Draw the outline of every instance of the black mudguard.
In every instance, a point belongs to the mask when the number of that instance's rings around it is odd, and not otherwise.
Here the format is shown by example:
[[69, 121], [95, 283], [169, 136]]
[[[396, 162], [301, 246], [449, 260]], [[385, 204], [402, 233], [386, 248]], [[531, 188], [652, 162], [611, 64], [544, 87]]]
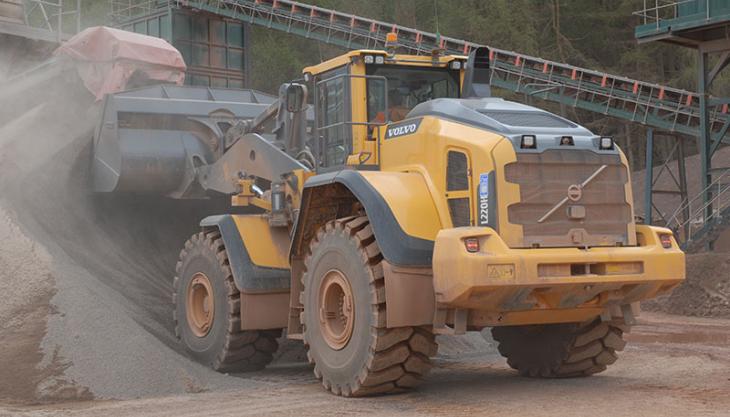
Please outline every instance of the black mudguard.
[[253, 264], [245, 244], [231, 215], [208, 216], [200, 222], [202, 228], [217, 228], [220, 232], [225, 246], [235, 283], [239, 291], [246, 293], [263, 293], [289, 291], [290, 285], [290, 270], [258, 266]]
[[[379, 246], [384, 257], [391, 264], [400, 266], [431, 267], [434, 245], [433, 241], [410, 236], [402, 229], [386, 201], [382, 196], [361, 174], [354, 170], [343, 170], [335, 172], [317, 175], [308, 179], [304, 186], [304, 190], [301, 213], [305, 211], [313, 189], [335, 183], [341, 184], [347, 188], [363, 206], [367, 215]], [[302, 231], [301, 219], [297, 218], [290, 253], [290, 257], [298, 255]]]

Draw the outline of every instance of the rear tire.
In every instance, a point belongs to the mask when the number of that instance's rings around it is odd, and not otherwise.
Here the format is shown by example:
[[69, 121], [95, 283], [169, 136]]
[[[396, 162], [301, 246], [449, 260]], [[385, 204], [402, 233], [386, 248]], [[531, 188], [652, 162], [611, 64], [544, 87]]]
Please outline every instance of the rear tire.
[[208, 231], [193, 235], [186, 243], [176, 267], [176, 275], [173, 282], [173, 316], [176, 335], [194, 359], [220, 372], [232, 373], [259, 370], [272, 361], [272, 355], [278, 348], [277, 338], [281, 335], [281, 330], [241, 331], [240, 294], [234, 282], [224, 244], [218, 231]]
[[310, 252], [305, 260], [305, 272], [302, 279], [304, 288], [301, 298], [304, 308], [301, 320], [304, 327], [304, 341], [308, 351], [308, 360], [315, 366], [314, 372], [325, 388], [339, 396], [363, 396], [386, 393], [415, 387], [431, 369], [430, 357], [436, 355], [437, 347], [430, 327], [409, 327], [387, 328], [384, 278], [382, 264], [383, 258], [367, 218], [363, 216], [340, 219], [328, 223], [320, 229], [310, 243]]
[[629, 326], [625, 325], [622, 319], [616, 319], [610, 322], [602, 322], [600, 317], [580, 324], [576, 323], [496, 327], [492, 329], [493, 338], [499, 343], [499, 352], [507, 359], [508, 365], [524, 376], [551, 378], [588, 376], [606, 370], [607, 366], [614, 363], [618, 358], [616, 352], [623, 350], [626, 343], [623, 339], [623, 333], [629, 331]]

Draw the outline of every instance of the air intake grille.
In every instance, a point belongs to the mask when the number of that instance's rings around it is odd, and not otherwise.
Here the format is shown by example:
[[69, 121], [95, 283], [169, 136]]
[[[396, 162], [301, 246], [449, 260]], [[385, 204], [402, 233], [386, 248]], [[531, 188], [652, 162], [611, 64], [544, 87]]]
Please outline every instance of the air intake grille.
[[452, 221], [454, 227], [470, 226], [471, 224], [469, 198], [454, 198], [448, 200], [448, 204], [451, 217]]
[[497, 121], [502, 124], [511, 126], [532, 127], [555, 128], [575, 128], [576, 125], [553, 115], [547, 113], [537, 112], [513, 111], [482, 111], [481, 113]]
[[468, 164], [466, 155], [464, 153], [455, 151], [448, 151], [447, 172], [447, 191], [459, 191], [468, 190]]
[[[523, 232], [522, 241], [513, 240], [510, 245], [519, 247], [614, 246], [619, 243], [629, 245], [628, 226], [632, 220], [631, 207], [627, 200], [625, 189], [628, 179], [628, 172], [617, 154], [607, 155], [585, 150], [549, 150], [542, 153], [518, 153], [516, 162], [506, 165], [505, 170], [506, 181], [520, 185], [520, 202], [508, 206], [508, 218], [510, 223], [522, 225]], [[546, 215], [568, 196], [570, 187], [573, 199]], [[583, 187], [578, 187], [600, 169], [598, 174]]]

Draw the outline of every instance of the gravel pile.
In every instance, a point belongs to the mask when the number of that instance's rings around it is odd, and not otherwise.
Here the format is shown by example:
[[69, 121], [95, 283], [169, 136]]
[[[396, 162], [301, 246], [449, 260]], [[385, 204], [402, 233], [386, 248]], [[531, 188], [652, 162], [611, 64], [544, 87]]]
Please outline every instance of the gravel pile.
[[642, 308], [649, 311], [656, 311], [673, 314], [693, 316], [716, 317], [730, 317], [730, 258], [727, 253], [702, 253], [687, 255], [687, 279], [670, 294], [642, 303]]
[[[100, 109], [78, 84], [35, 94], [30, 109], [7, 123], [0, 124], [0, 279], [6, 289], [0, 293], [0, 338], [3, 342], [0, 357], [0, 402], [36, 402], [98, 398], [120, 399], [241, 387], [256, 384], [255, 379], [232, 377], [216, 373], [189, 360], [181, 351], [173, 334], [170, 307], [171, 282], [180, 246], [195, 231], [201, 217], [225, 210], [225, 201], [177, 201], [131, 196], [101, 196], [89, 194], [86, 180], [91, 140]], [[300, 349], [288, 347], [281, 361], [302, 359]], [[14, 99], [0, 94], [2, 108]]]

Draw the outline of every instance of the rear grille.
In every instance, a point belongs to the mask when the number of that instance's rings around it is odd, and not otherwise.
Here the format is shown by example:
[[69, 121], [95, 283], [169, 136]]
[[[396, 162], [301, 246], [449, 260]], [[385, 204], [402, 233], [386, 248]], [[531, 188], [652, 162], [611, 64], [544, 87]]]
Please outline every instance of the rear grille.
[[[530, 153], [517, 154], [517, 161], [505, 167], [506, 181], [520, 185], [520, 202], [509, 205], [508, 216], [510, 223], [522, 225], [523, 230], [522, 242], [512, 241], [520, 247], [609, 246], [629, 245], [628, 226], [631, 221], [631, 206], [626, 200], [625, 187], [628, 180], [628, 173], [618, 154], [604, 155], [586, 150], [549, 150], [538, 154]], [[541, 222], [538, 221], [568, 195], [568, 188], [582, 183], [603, 166], [607, 166], [581, 190], [579, 198], [575, 201], [570, 200]]]
[[456, 227], [470, 226], [471, 224], [469, 201], [469, 198], [454, 198], [448, 200], [448, 204], [453, 226]]

